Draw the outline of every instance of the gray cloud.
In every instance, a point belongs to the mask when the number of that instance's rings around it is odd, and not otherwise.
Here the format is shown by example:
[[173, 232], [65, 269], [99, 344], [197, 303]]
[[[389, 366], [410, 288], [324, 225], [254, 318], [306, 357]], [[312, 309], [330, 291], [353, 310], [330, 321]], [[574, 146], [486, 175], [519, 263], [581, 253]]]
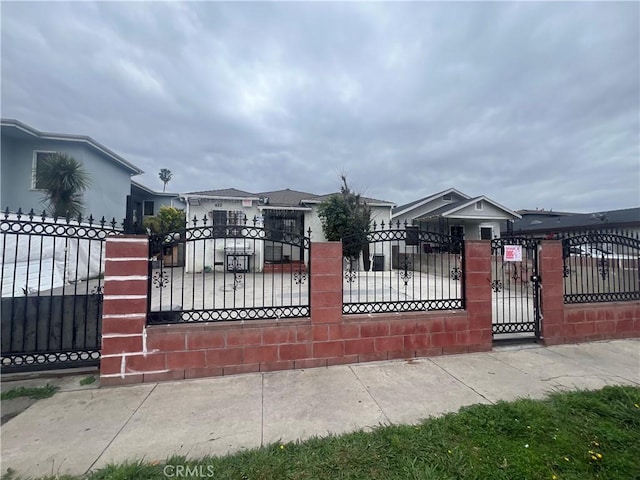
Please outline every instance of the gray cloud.
[[337, 190], [339, 172], [346, 171], [352, 184], [368, 195], [403, 203], [451, 186], [473, 195], [486, 195], [513, 209], [538, 207], [583, 211], [623, 208], [640, 204], [640, 78], [640, 5], [634, 3], [280, 3], [16, 3], [2, 3], [2, 116], [15, 117], [40, 130], [90, 135], [149, 172], [138, 179], [154, 189], [162, 186], [156, 175], [161, 167], [173, 170], [172, 191], [187, 191], [232, 187], [256, 192], [288, 187], [318, 193]]

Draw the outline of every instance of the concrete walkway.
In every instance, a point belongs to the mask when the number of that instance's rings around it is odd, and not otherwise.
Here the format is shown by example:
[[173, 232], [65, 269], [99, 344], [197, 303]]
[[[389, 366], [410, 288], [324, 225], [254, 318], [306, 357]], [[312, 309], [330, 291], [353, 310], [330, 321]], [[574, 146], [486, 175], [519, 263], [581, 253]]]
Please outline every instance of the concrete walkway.
[[[51, 398], [40, 400], [0, 427], [2, 473], [10, 467], [26, 477], [66, 473], [79, 475], [112, 462], [122, 462], [129, 459], [163, 460], [174, 454], [195, 457], [224, 454], [267, 444], [364, 429], [392, 423], [413, 423], [427, 417], [458, 410], [462, 406], [524, 397], [541, 398], [554, 390], [595, 389], [614, 384], [640, 385], [640, 340], [619, 340], [585, 344], [548, 347], [497, 347], [493, 352], [329, 367], [110, 388], [80, 387], [77, 382], [66, 380], [63, 388]], [[4, 379], [3, 390], [13, 385]]]

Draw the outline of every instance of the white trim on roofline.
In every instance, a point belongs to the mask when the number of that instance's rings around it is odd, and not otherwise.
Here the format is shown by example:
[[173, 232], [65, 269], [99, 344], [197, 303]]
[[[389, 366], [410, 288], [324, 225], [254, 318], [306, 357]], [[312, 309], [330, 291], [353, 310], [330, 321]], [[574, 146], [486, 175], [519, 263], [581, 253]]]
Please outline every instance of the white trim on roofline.
[[22, 131], [30, 135], [41, 139], [61, 141], [70, 141], [84, 143], [94, 148], [121, 165], [133, 172], [133, 175], [139, 175], [145, 172], [122, 157], [96, 141], [91, 137], [82, 135], [62, 134], [42, 132], [19, 121], [14, 119], [0, 119], [0, 125], [4, 127], [12, 127]]
[[[477, 219], [481, 218], [488, 219], [496, 219], [494, 220], [502, 219], [501, 217], [483, 216], [476, 216], [458, 215], [460, 216], [451, 215], [456, 212], [468, 207], [473, 204], [479, 201], [484, 201], [513, 216], [516, 218], [521, 219], [521, 215], [503, 206], [484, 196], [469, 198], [468, 201], [449, 210], [442, 212], [438, 216], [454, 218], [460, 218]], [[418, 219], [424, 219], [428, 212], [422, 216]]]
[[261, 198], [254, 196], [247, 197], [237, 196], [223, 196], [213, 195], [197, 194], [181, 193], [177, 196], [184, 198], [188, 201], [189, 198], [207, 199], [216, 200], [248, 200], [259, 201]]
[[[450, 193], [455, 193], [466, 199], [472, 198], [465, 194], [454, 188], [451, 188], [444, 191], [442, 191], [425, 198], [417, 203], [410, 206], [402, 210], [392, 214], [391, 219], [405, 214], [430, 202]], [[435, 210], [442, 207], [441, 206], [437, 206], [431, 210]]]
[[[392, 207], [396, 205], [395, 203], [391, 202], [377, 201], [379, 202], [367, 202], [365, 199], [365, 203], [369, 206], [376, 207]], [[330, 195], [326, 198], [318, 199], [305, 199], [301, 200], [301, 203], [315, 204], [319, 204], [326, 200]]]
[[257, 209], [261, 211], [264, 210], [280, 210], [301, 211], [311, 211], [314, 210], [310, 207], [306, 207], [284, 206], [270, 206], [258, 205]]

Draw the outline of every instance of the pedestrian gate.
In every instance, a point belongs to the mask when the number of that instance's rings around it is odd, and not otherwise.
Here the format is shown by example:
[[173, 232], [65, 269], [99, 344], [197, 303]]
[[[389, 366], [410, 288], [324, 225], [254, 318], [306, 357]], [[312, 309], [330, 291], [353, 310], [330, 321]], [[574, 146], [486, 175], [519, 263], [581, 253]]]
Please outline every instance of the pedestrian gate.
[[492, 327], [494, 340], [524, 338], [540, 338], [540, 277], [538, 273], [538, 257], [539, 241], [531, 238], [509, 237], [491, 240], [492, 254]]

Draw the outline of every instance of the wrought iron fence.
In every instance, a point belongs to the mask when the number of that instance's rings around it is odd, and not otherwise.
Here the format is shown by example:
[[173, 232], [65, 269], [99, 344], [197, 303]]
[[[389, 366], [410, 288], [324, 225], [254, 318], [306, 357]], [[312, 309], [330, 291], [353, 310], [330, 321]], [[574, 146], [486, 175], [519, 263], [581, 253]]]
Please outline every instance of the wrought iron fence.
[[3, 371], [12, 371], [97, 365], [100, 357], [105, 238], [109, 235], [121, 233], [115, 221], [108, 222], [103, 218], [97, 222], [93, 217], [72, 219], [47, 218], [44, 213], [37, 216], [33, 210], [26, 214], [19, 210], [14, 215], [6, 209], [0, 223], [0, 251], [2, 256], [1, 279], [1, 363]]
[[464, 309], [464, 243], [462, 238], [434, 232], [422, 231], [406, 224], [390, 223], [387, 228], [383, 222], [379, 225], [374, 222], [365, 242], [352, 238], [343, 238], [343, 245], [361, 243], [355, 250], [361, 252], [357, 258], [345, 258], [343, 269], [343, 313], [348, 314], [405, 311]]
[[268, 318], [309, 317], [309, 271], [310, 229], [307, 235], [264, 228], [254, 219], [251, 226], [244, 220], [238, 224], [208, 225], [206, 217], [199, 221], [195, 218], [191, 221], [192, 226], [179, 231], [150, 236], [149, 290], [149, 324], [189, 322], [241, 321]]
[[584, 303], [618, 301], [640, 301], [640, 240], [637, 233], [634, 235], [628, 232], [586, 232], [573, 234], [562, 238], [563, 253], [564, 303]]

